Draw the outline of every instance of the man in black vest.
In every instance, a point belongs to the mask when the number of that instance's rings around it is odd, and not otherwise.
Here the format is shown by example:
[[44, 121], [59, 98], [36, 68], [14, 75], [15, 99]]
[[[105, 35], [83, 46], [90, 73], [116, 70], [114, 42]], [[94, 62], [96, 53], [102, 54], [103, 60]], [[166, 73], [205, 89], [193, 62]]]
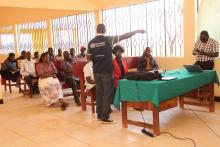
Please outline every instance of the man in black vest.
[[111, 111], [110, 107], [112, 100], [114, 96], [114, 87], [113, 74], [112, 53], [112, 46], [122, 40], [127, 39], [138, 33], [145, 33], [145, 31], [143, 30], [139, 30], [127, 33], [122, 35], [116, 36], [104, 36], [105, 32], [106, 34], [106, 29], [104, 24], [99, 24], [97, 27], [97, 33], [96, 37], [91, 40], [88, 45], [87, 58], [93, 62], [93, 66], [94, 76], [96, 84], [96, 110], [98, 117], [98, 119], [102, 121], [102, 123], [115, 123], [115, 121], [110, 119], [109, 115]]

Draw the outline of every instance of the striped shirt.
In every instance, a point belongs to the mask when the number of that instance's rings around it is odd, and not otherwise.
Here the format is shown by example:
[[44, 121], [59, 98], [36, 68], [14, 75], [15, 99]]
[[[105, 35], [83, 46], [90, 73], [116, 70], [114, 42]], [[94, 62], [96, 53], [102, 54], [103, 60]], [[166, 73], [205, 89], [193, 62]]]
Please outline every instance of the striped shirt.
[[[193, 52], [197, 52], [195, 51], [198, 50], [202, 52], [211, 53], [218, 53], [219, 51], [219, 46], [218, 42], [213, 39], [209, 38], [209, 40], [205, 43], [201, 42], [203, 41], [198, 40], [195, 44], [195, 46]], [[205, 55], [196, 55], [196, 61], [204, 62], [208, 61], [212, 61], [216, 58], [214, 57], [207, 56]]]

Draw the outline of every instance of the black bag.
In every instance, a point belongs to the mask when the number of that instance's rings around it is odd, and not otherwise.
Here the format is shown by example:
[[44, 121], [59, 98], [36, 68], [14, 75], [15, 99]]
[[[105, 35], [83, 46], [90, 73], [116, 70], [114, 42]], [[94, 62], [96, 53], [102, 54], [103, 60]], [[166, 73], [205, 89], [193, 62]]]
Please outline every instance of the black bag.
[[156, 79], [160, 79], [161, 77], [161, 76], [157, 71], [155, 72], [130, 72], [126, 73], [126, 79], [129, 80], [146, 81], [150, 81]]

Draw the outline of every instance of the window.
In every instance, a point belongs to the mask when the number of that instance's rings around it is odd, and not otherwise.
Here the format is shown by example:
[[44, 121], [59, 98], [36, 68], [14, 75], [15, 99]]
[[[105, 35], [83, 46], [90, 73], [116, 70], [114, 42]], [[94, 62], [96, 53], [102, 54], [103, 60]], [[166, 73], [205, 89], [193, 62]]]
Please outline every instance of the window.
[[154, 1], [125, 7], [103, 10], [102, 13], [102, 20], [106, 27], [107, 31], [107, 35], [118, 35], [138, 29], [142, 29], [146, 30], [146, 34], [142, 35], [137, 35], [129, 39], [123, 41], [118, 43], [125, 47], [125, 56], [140, 56], [142, 53], [144, 48], [148, 46], [151, 47], [153, 56], [162, 57], [183, 57], [183, 0], [158, 0]]
[[87, 46], [88, 42], [95, 36], [95, 16], [94, 12], [88, 12], [90, 13], [85, 13], [76, 15], [63, 17], [54, 19], [52, 20], [53, 40], [53, 46], [55, 50], [55, 54], [56, 53], [58, 48], [60, 48], [63, 50], [68, 50], [71, 48], [75, 48], [77, 54], [79, 51], [80, 46]]
[[43, 52], [47, 50], [48, 46], [47, 32], [47, 28], [46, 21], [39, 21], [41, 22], [37, 22], [22, 24], [17, 26], [18, 40], [18, 44], [19, 50], [20, 52], [24, 50], [29, 51], [33, 53], [33, 52], [38, 51], [42, 53]]
[[0, 27], [0, 54], [7, 54], [11, 52], [15, 52], [14, 39], [14, 35], [13, 26], [7, 26], [5, 27]]

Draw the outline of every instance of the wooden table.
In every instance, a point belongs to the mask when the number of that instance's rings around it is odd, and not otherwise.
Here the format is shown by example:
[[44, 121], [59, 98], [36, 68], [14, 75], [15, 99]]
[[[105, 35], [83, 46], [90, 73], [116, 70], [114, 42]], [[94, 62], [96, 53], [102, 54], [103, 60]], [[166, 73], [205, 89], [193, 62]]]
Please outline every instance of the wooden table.
[[[184, 104], [191, 105], [193, 105], [207, 107], [209, 108], [209, 112], [213, 112], [215, 111], [214, 102], [214, 83], [210, 83], [196, 89], [192, 91], [178, 97], [172, 98], [163, 102], [161, 102], [159, 108], [155, 106], [150, 102], [136, 102], [126, 101], [122, 101], [122, 124], [123, 128], [127, 128], [128, 126], [128, 124], [147, 128], [153, 131], [153, 134], [156, 136], [160, 135], [159, 118], [159, 112], [178, 106], [178, 100], [179, 98], [179, 103], [181, 108], [184, 108]], [[153, 124], [147, 123], [142, 122], [128, 119], [127, 114], [127, 108], [129, 107], [141, 109], [152, 111], [153, 117]], [[208, 104], [206, 104], [202, 101], [203, 102], [195, 102], [187, 100], [185, 100], [185, 97], [194, 99], [207, 98], [208, 98]]]

